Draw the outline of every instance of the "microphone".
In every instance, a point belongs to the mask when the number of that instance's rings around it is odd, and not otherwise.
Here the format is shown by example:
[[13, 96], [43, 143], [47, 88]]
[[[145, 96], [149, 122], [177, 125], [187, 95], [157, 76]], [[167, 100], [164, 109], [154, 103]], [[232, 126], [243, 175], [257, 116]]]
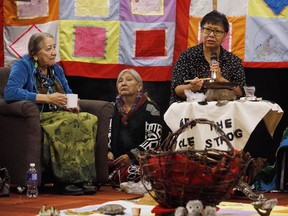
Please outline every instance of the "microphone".
[[210, 59], [210, 63], [212, 66], [214, 62], [218, 60], [217, 55], [214, 51], [213, 53], [211, 53]]
[[[215, 52], [212, 52], [210, 58], [210, 65], [213, 65], [214, 62], [218, 60], [217, 55]], [[216, 75], [214, 71], [211, 71], [211, 80], [209, 81], [213, 82], [216, 78]]]

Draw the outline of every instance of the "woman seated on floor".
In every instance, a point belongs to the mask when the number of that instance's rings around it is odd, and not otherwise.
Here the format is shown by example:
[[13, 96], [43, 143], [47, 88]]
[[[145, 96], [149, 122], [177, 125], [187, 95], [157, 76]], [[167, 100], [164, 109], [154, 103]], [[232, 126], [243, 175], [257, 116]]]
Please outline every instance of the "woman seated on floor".
[[12, 67], [9, 79], [4, 92], [4, 98], [7, 103], [22, 100], [28, 100], [32, 101], [38, 105], [40, 110], [40, 121], [44, 132], [43, 155], [43, 161], [45, 166], [51, 166], [52, 171], [57, 185], [61, 193], [73, 195], [89, 194], [93, 194], [97, 192], [97, 188], [91, 184], [95, 181], [96, 177], [94, 150], [98, 118], [92, 114], [80, 112], [79, 102], [77, 107], [72, 109], [66, 107], [67, 101], [66, 93], [72, 93], [64, 74], [63, 70], [59, 65], [55, 63], [56, 55], [56, 46], [54, 38], [50, 33], [35, 33], [30, 37], [28, 45], [28, 54], [19, 59]]
[[160, 113], [156, 105], [151, 101], [142, 93], [143, 83], [141, 78], [137, 71], [133, 69], [124, 69], [118, 76], [116, 85], [118, 93], [115, 104], [115, 112], [110, 125], [108, 160], [110, 173], [109, 180], [112, 184], [117, 186], [122, 182], [132, 181], [137, 182], [140, 180], [139, 167], [139, 160], [138, 156], [140, 152], [155, 148], [160, 144], [162, 132]]

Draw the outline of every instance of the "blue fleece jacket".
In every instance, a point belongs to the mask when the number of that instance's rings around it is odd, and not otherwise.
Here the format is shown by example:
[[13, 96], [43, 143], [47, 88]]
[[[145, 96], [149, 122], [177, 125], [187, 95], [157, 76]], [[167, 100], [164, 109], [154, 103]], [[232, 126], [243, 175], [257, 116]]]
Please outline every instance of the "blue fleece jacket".
[[[24, 55], [21, 59], [17, 60], [13, 66], [12, 66], [10, 75], [6, 86], [4, 92], [4, 98], [7, 103], [10, 103], [16, 101], [23, 100], [27, 100], [31, 101], [36, 102], [37, 87], [36, 86], [36, 79], [35, 75], [37, 72], [34, 67], [34, 63], [28, 55]], [[55, 78], [59, 80], [66, 94], [67, 93], [73, 93], [69, 86], [63, 70], [57, 63], [52, 66], [52, 71], [54, 71]]]

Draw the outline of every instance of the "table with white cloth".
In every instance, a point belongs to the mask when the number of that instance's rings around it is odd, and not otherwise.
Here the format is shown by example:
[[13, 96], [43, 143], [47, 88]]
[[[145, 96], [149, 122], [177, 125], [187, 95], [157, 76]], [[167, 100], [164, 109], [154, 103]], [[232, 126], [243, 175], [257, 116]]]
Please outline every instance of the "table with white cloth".
[[[191, 102], [177, 102], [172, 104], [164, 114], [164, 120], [173, 133], [180, 128], [183, 124], [192, 119], [203, 118], [209, 120], [214, 121], [219, 128], [221, 128], [229, 139], [235, 149], [242, 150], [245, 146], [251, 134], [259, 122], [263, 120], [270, 135], [273, 136], [275, 130], [283, 115], [283, 111], [278, 104], [265, 100], [256, 101], [237, 100], [224, 103], [213, 101], [205, 103]], [[223, 150], [227, 150], [227, 145], [216, 131], [208, 124], [197, 124], [193, 128], [189, 128], [182, 132], [177, 139], [177, 143], [176, 150], [191, 147], [197, 149], [214, 148]]]

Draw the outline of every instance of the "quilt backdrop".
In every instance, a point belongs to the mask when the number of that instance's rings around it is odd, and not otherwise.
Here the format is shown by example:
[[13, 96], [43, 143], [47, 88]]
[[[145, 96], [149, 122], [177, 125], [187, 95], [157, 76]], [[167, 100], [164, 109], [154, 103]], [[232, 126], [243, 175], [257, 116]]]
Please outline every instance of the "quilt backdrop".
[[27, 42], [32, 33], [43, 31], [52, 33], [56, 38], [58, 55], [57, 60], [63, 67], [67, 76], [79, 76], [91, 78], [116, 78], [121, 70], [128, 67], [134, 68], [139, 71], [144, 81], [170, 81], [173, 65], [181, 51], [200, 42], [200, 31], [199, 22], [205, 14], [215, 9], [227, 15], [230, 25], [230, 29], [227, 39], [222, 46], [231, 51], [243, 59], [243, 63], [245, 67], [281, 68], [288, 67], [288, 45], [287, 41], [288, 29], [288, 1], [268, 0], [21, 0], [0, 0], [0, 30], [0, 66], [10, 66], [27, 52]]

